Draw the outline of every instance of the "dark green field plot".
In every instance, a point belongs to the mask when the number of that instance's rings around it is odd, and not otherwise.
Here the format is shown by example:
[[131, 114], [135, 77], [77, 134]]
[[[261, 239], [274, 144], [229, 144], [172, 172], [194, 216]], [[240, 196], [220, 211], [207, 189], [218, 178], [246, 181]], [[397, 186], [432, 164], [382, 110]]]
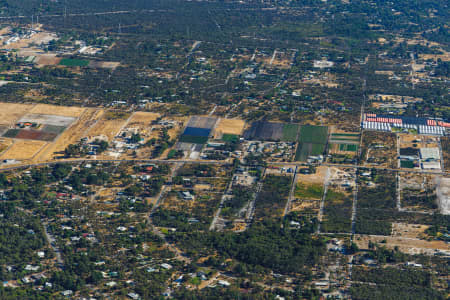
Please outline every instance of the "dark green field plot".
[[237, 142], [239, 140], [239, 136], [238, 135], [230, 134], [223, 134], [222, 139], [223, 141], [228, 142]]
[[208, 138], [209, 137], [200, 136], [182, 135], [179, 140], [181, 142], [199, 144], [204, 144], [207, 142]]
[[3, 137], [11, 138], [15, 138], [18, 134], [20, 131], [20, 129], [11, 129], [7, 130], [4, 134]]
[[283, 139], [284, 141], [295, 142], [297, 139], [297, 134], [299, 129], [299, 125], [297, 124], [284, 124], [283, 129]]
[[358, 145], [352, 144], [339, 144], [339, 151], [347, 151], [356, 152], [358, 149]]
[[295, 160], [298, 161], [305, 161], [307, 160], [309, 156], [315, 156], [324, 154], [325, 149], [326, 145], [325, 144], [307, 143], [300, 143], [298, 146], [296, 153]]
[[74, 59], [65, 58], [61, 60], [59, 64], [64, 66], [75, 67], [79, 66], [80, 67], [88, 66], [89, 65], [89, 61], [88, 60]]
[[327, 142], [328, 130], [328, 126], [322, 126], [302, 125], [300, 131], [300, 142], [303, 143], [307, 143], [326, 144]]
[[400, 167], [403, 168], [414, 168], [415, 166], [414, 167], [414, 163], [413, 161], [405, 160], [401, 160], [400, 163]]

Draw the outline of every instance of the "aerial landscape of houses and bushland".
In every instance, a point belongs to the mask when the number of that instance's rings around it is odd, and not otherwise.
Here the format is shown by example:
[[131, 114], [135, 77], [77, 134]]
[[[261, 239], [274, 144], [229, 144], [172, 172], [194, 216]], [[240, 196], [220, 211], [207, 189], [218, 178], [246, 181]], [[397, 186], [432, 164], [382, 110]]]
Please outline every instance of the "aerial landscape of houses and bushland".
[[276, 300], [325, 299], [450, 299], [450, 2], [442, 0], [359, 0], [128, 0], [0, 0], [0, 299], [272, 299]]

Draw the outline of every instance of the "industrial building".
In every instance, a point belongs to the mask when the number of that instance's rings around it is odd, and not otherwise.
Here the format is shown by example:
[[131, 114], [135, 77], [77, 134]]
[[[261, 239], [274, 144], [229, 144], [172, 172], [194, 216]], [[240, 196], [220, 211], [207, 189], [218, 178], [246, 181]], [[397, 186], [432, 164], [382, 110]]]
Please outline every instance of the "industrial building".
[[421, 118], [412, 117], [379, 115], [371, 113], [368, 113], [363, 115], [363, 120], [361, 125], [363, 129], [382, 131], [390, 132], [393, 128], [406, 129], [404, 130], [412, 129], [417, 130], [418, 134], [431, 135], [437, 135], [439, 136], [446, 135], [447, 132], [450, 132], [450, 123], [440, 120]]

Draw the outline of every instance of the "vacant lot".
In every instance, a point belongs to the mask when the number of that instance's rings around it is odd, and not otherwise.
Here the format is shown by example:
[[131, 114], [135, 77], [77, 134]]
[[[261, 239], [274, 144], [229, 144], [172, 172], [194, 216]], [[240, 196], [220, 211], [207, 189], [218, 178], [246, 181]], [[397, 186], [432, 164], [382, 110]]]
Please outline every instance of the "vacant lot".
[[113, 69], [117, 68], [120, 64], [119, 62], [114, 62], [96, 61], [90, 61], [88, 65], [93, 68], [102, 68]]
[[245, 121], [236, 119], [220, 119], [215, 131], [215, 138], [221, 138], [223, 134], [228, 134], [241, 135], [244, 129], [245, 123]]
[[13, 144], [7, 151], [0, 155], [0, 159], [4, 160], [5, 159], [12, 159], [21, 160], [32, 159], [42, 148], [47, 142], [42, 141], [28, 140], [15, 140]]
[[33, 105], [29, 104], [4, 103], [0, 103], [0, 124], [9, 125], [14, 123], [20, 118], [33, 108]]
[[130, 114], [128, 113], [117, 113], [111, 114], [111, 112], [105, 112], [102, 116], [100, 120], [89, 130], [88, 135], [90, 137], [103, 136], [107, 137], [108, 141], [112, 141], [126, 123]]
[[77, 117], [81, 115], [85, 109], [86, 108], [78, 107], [74, 107], [62, 106], [43, 104], [36, 104], [30, 111], [31, 114], [42, 114], [71, 117]]
[[151, 122], [155, 120], [160, 116], [158, 113], [144, 112], [135, 112], [130, 119], [128, 126], [150, 126]]
[[56, 57], [56, 54], [39, 54], [35, 60], [35, 63], [40, 67], [51, 65], [57, 65], [60, 63], [61, 59], [60, 57]]
[[364, 131], [363, 134], [362, 143], [361, 160], [364, 164], [369, 165], [374, 165], [383, 166], [391, 168], [395, 168], [397, 165], [397, 163], [396, 135], [392, 133], [371, 131]]
[[0, 142], [0, 154], [6, 150], [7, 148], [13, 144], [13, 140], [9, 139], [1, 139]]

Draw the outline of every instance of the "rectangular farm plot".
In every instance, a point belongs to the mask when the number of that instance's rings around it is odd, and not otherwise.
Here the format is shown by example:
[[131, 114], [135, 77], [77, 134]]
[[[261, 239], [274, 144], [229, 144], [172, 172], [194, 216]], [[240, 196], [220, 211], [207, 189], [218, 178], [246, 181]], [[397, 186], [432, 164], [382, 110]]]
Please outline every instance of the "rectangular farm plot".
[[258, 140], [281, 141], [293, 142], [297, 140], [297, 135], [299, 124], [284, 123], [266, 122], [262, 121], [258, 121], [252, 123], [250, 128], [244, 133], [244, 137], [248, 140]]
[[323, 155], [325, 151], [328, 137], [328, 126], [317, 126], [305, 125], [300, 127], [300, 132], [299, 143], [296, 154], [296, 161], [306, 161], [310, 156], [314, 156]]
[[42, 141], [30, 140], [15, 140], [13, 144], [2, 154], [0, 156], [0, 160], [10, 159], [21, 160], [32, 159], [42, 148], [47, 142]]
[[192, 116], [188, 122], [187, 127], [198, 128], [203, 128], [212, 130], [214, 127], [217, 121], [217, 118], [207, 117], [196, 116]]
[[86, 108], [71, 106], [61, 106], [45, 104], [36, 104], [29, 112], [30, 114], [43, 115], [61, 116], [70, 117], [79, 117], [86, 109]]
[[89, 65], [89, 61], [87, 60], [75, 59], [63, 58], [59, 63], [59, 65], [71, 67], [84, 67]]
[[228, 134], [229, 135], [238, 135], [236, 136], [242, 135], [244, 129], [245, 123], [245, 121], [236, 119], [220, 119], [216, 128], [215, 133], [215, 138], [217, 139], [224, 138], [222, 137]]
[[35, 114], [28, 114], [20, 119], [16, 124], [14, 128], [7, 130], [3, 135], [3, 137], [30, 140], [48, 141], [52, 141], [77, 119], [73, 117], [69, 117], [49, 115]]
[[208, 139], [210, 134], [217, 122], [217, 118], [194, 116], [190, 118], [190, 119], [179, 141], [185, 143], [202, 144], [206, 143]]

